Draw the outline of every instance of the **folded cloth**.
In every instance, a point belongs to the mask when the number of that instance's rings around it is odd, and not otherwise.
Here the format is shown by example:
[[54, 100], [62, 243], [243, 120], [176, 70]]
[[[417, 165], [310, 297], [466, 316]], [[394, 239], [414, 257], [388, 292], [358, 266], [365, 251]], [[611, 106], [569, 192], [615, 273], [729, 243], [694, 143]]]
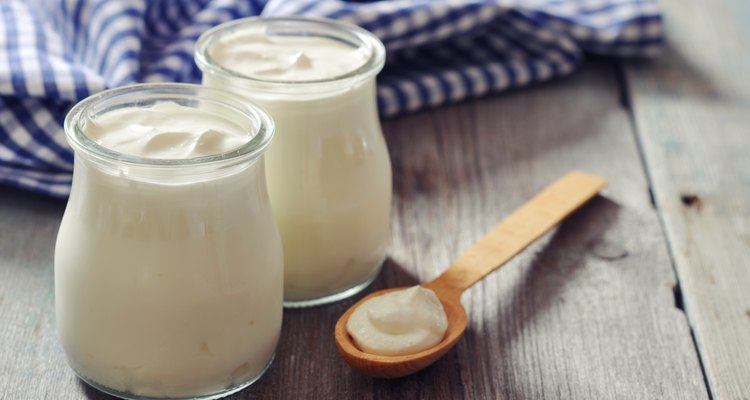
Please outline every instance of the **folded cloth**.
[[392, 116], [543, 81], [570, 73], [582, 60], [582, 52], [619, 56], [647, 56], [657, 53], [663, 40], [661, 12], [654, 0], [402, 0], [378, 1], [294, 0], [3, 0], [0, 4], [0, 182], [63, 198], [69, 194], [73, 156], [64, 138], [62, 120], [72, 104], [103, 89], [139, 82], [163, 81], [200, 82], [200, 73], [193, 61], [193, 45], [200, 34], [208, 28], [236, 18], [259, 15], [298, 15], [333, 18], [357, 24], [375, 33], [387, 45], [387, 64], [378, 78], [378, 104], [382, 116]]

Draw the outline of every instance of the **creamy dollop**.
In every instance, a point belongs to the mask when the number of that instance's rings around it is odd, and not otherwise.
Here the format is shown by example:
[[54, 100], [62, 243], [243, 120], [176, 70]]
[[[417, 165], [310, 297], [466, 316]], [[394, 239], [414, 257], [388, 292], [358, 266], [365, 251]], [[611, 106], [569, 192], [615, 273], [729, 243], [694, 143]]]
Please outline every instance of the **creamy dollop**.
[[148, 107], [126, 107], [108, 112], [87, 121], [84, 128], [85, 135], [100, 145], [121, 153], [154, 159], [186, 159], [223, 153], [234, 149], [248, 142], [251, 138], [250, 134], [239, 125], [226, 118], [206, 110], [182, 105], [174, 102], [160, 102]]
[[357, 69], [366, 63], [370, 55], [366, 49], [325, 37], [290, 35], [276, 35], [259, 28], [249, 28], [225, 35], [215, 42], [210, 51], [211, 57], [221, 65], [241, 74], [252, 78], [275, 81], [306, 81], [327, 79], [343, 75]]
[[413, 354], [430, 348], [438, 344], [444, 337], [448, 324], [446, 313], [436, 294], [432, 290], [416, 286], [408, 289], [392, 292], [369, 299], [356, 308], [347, 321], [347, 330], [360, 350], [374, 355], [396, 356]]

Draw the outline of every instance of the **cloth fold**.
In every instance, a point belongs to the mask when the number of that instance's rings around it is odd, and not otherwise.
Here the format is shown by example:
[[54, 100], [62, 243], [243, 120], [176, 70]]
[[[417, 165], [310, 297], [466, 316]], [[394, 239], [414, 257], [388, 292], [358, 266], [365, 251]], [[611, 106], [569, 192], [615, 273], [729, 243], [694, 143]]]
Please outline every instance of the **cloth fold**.
[[662, 15], [655, 0], [399, 0], [368, 1], [308, 0], [8, 0], [0, 3], [0, 184], [17, 186], [57, 197], [69, 195], [73, 155], [65, 141], [62, 125], [66, 112], [75, 102], [104, 89], [139, 82], [200, 82], [200, 73], [193, 61], [193, 45], [202, 32], [223, 22], [247, 16], [297, 15], [333, 18], [357, 24], [375, 33], [387, 45], [387, 64], [378, 78], [378, 102], [381, 116], [388, 117], [510, 89], [568, 74], [582, 62], [583, 52], [622, 57], [655, 55], [663, 42]]

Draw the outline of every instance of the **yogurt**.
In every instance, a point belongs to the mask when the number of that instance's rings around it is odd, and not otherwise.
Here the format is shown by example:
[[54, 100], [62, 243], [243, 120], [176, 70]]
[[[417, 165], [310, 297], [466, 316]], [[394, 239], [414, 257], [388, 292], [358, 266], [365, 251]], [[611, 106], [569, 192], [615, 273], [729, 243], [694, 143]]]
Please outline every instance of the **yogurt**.
[[418, 286], [407, 289], [391, 292], [369, 299], [357, 307], [349, 317], [346, 328], [356, 345], [364, 352], [375, 355], [398, 356], [413, 354], [433, 347], [442, 341], [448, 326], [447, 316], [436, 294], [431, 290]]
[[85, 134], [100, 145], [118, 152], [143, 157], [161, 159], [187, 159], [223, 153], [234, 149], [249, 141], [250, 137], [238, 124], [214, 114], [209, 111], [183, 106], [173, 102], [163, 102], [147, 107], [129, 107], [113, 110], [102, 116], [85, 121]]
[[267, 30], [257, 26], [230, 33], [218, 40], [210, 51], [211, 56], [221, 65], [228, 67], [233, 71], [252, 78], [273, 81], [299, 82], [321, 80], [325, 80], [352, 72], [366, 63], [370, 55], [364, 47], [354, 47], [348, 44], [328, 38], [312, 36], [270, 36]]
[[365, 287], [376, 275], [384, 258], [389, 238], [392, 176], [390, 161], [377, 114], [374, 77], [383, 64], [383, 47], [374, 36], [359, 28], [341, 23], [300, 18], [251, 18], [226, 24], [204, 34], [197, 44], [196, 61], [203, 71], [203, 85], [235, 91], [263, 106], [274, 118], [279, 133], [267, 155], [267, 176], [273, 212], [281, 233], [285, 263], [285, 306], [299, 306], [321, 304], [352, 295]]
[[[268, 131], [260, 142], [250, 134], [252, 128], [212, 110], [185, 106], [166, 100], [148, 107], [132, 106], [96, 112], [96, 100], [86, 100], [69, 114], [65, 129], [76, 153], [72, 191], [57, 238], [55, 257], [56, 312], [60, 338], [71, 365], [82, 378], [101, 390], [123, 397], [202, 397], [233, 393], [257, 379], [271, 361], [281, 331], [283, 262], [279, 239], [266, 194], [262, 159], [247, 152], [271, 140]], [[204, 89], [189, 85], [154, 85], [201, 96]], [[131, 98], [153, 93], [149, 84], [131, 89]], [[219, 158], [205, 164], [197, 160], [206, 156]], [[141, 161], [122, 162], [130, 156], [143, 157]], [[103, 150], [86, 140], [103, 145]]]

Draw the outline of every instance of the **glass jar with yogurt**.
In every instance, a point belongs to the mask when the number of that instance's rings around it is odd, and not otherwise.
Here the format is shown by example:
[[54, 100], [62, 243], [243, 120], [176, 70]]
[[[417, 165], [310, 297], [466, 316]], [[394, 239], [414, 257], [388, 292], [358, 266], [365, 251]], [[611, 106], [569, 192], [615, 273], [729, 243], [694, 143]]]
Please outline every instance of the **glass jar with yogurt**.
[[263, 156], [273, 137], [274, 123], [264, 111], [236, 95], [197, 85], [167, 84], [145, 84], [106, 91], [83, 100], [70, 111], [64, 125], [67, 139], [75, 153], [72, 189], [58, 234], [55, 252], [55, 285], [57, 322], [60, 339], [70, 365], [81, 378], [98, 389], [123, 398], [219, 398], [239, 390], [259, 379], [272, 360], [280, 332], [283, 307], [283, 261], [280, 237], [270, 209], [265, 180]]
[[231, 90], [259, 104], [269, 111], [276, 124], [277, 136], [267, 155], [267, 175], [273, 212], [281, 233], [285, 261], [284, 305], [291, 307], [323, 304], [350, 296], [365, 288], [376, 276], [384, 259], [389, 238], [392, 177], [390, 161], [377, 114], [375, 77], [384, 65], [385, 51], [383, 45], [373, 34], [356, 26], [332, 20], [290, 17], [286, 18], [248, 18], [226, 23], [204, 33], [196, 45], [196, 63], [203, 72], [203, 85]]

